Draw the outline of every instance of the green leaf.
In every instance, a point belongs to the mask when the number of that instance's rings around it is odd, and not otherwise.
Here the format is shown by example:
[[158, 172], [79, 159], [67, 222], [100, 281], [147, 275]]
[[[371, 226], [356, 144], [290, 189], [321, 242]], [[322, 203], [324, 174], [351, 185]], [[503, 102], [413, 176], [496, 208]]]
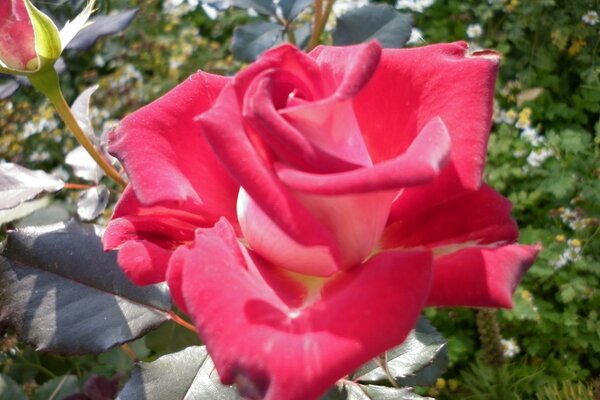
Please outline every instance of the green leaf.
[[140, 363], [134, 369], [129, 380], [118, 396], [116, 400], [146, 400], [185, 399], [238, 400], [240, 399], [234, 387], [221, 384], [213, 363], [204, 346], [192, 346], [178, 352], [163, 356], [150, 363]]
[[65, 354], [80, 354], [99, 353], [119, 344], [131, 341], [166, 321], [171, 307], [169, 294], [164, 286], [139, 287], [130, 282], [117, 265], [115, 253], [105, 253], [102, 248], [99, 229], [91, 225], [70, 222], [41, 227], [31, 227], [9, 232], [6, 248], [0, 260], [0, 322], [13, 328], [21, 340], [36, 346], [38, 350], [53, 351]]
[[101, 37], [116, 34], [124, 31], [133, 20], [138, 12], [138, 8], [134, 8], [128, 10], [122, 11], [109, 15], [105, 15], [94, 17], [89, 20], [90, 24], [85, 26], [66, 46], [66, 50], [83, 51], [88, 50]]
[[108, 204], [110, 194], [107, 188], [103, 185], [99, 185], [81, 192], [77, 204], [77, 214], [82, 221], [88, 222], [94, 220], [102, 214]]
[[52, 379], [46, 382], [36, 389], [34, 395], [32, 396], [32, 400], [61, 399], [79, 391], [79, 389], [77, 376], [73, 375], [66, 375]]
[[85, 133], [92, 141], [96, 141], [96, 135], [93, 128], [90, 113], [90, 104], [91, 96], [95, 93], [99, 86], [97, 84], [87, 88], [79, 94], [71, 106], [71, 110], [77, 122]]
[[232, 46], [232, 51], [235, 58], [241, 61], [254, 61], [262, 53], [272, 47], [282, 42], [283, 38], [283, 28], [279, 25], [275, 23], [262, 21], [256, 23], [244, 25], [235, 29], [234, 32]]
[[0, 373], [0, 400], [27, 400], [27, 397], [20, 386], [11, 378], [8, 376]]
[[95, 0], [90, 0], [82, 11], [71, 21], [67, 21], [59, 33], [61, 44], [61, 51], [65, 49], [66, 47], [73, 39], [84, 27], [88, 21], [89, 18], [93, 12]]
[[28, 201], [17, 206], [13, 208], [4, 210], [0, 210], [0, 224], [2, 224], [16, 220], [27, 216], [42, 208], [47, 207], [51, 202], [50, 196], [46, 196], [35, 200]]
[[412, 26], [412, 16], [407, 14], [402, 14], [396, 11], [392, 6], [385, 4], [373, 4], [352, 10], [337, 19], [336, 27], [333, 33], [333, 44], [340, 46], [362, 43], [370, 40], [377, 39], [382, 46], [386, 48], [400, 48], [404, 46], [410, 37]]
[[193, 345], [200, 345], [200, 341], [197, 334], [187, 329], [172, 321], [168, 321], [155, 330], [146, 335], [146, 346], [158, 354], [163, 354], [172, 353]]
[[374, 382], [387, 381], [389, 377], [394, 378], [399, 385], [432, 385], [447, 367], [447, 350], [445, 340], [430, 324], [425, 318], [421, 316], [415, 328], [401, 345], [386, 352], [388, 375], [382, 366], [382, 360], [374, 360], [364, 365], [353, 375], [353, 379], [363, 382]]
[[[9, 80], [4, 80], [2, 84], [0, 84], [0, 100], [3, 100], [8, 98], [14, 94], [20, 87], [21, 85], [17, 80], [11, 79]], [[3, 68], [0, 68], [0, 72], [2, 72]]]
[[4, 210], [14, 208], [24, 202], [32, 199], [43, 192], [54, 192], [60, 190], [64, 185], [61, 180], [41, 170], [31, 170], [13, 163], [0, 163], [0, 210]]

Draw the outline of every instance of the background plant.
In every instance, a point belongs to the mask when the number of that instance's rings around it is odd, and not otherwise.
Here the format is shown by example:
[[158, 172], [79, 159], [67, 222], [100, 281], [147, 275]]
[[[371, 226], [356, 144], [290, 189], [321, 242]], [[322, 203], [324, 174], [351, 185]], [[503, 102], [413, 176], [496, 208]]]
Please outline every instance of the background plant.
[[[597, 0], [560, 1], [546, 0], [533, 2], [512, 0], [468, 1], [371, 1], [390, 5], [403, 13], [387, 27], [410, 46], [445, 41], [468, 40], [473, 48], [495, 48], [504, 54], [496, 98], [497, 113], [490, 142], [486, 180], [512, 200], [524, 243], [541, 242], [545, 249], [516, 294], [514, 310], [496, 313], [506, 363], [500, 369], [482, 363], [482, 343], [475, 321], [475, 311], [461, 309], [429, 310], [425, 313], [448, 340], [450, 370], [428, 387], [424, 382], [420, 392], [442, 398], [500, 398], [495, 387], [507, 381], [516, 398], [554, 398], [571, 390], [588, 393], [600, 372], [600, 119], [600, 93], [599, 36], [600, 22], [593, 23], [600, 7]], [[305, 34], [316, 18], [309, 2], [295, 17], [282, 18], [277, 11], [260, 10], [254, 15], [247, 7], [221, 8], [222, 2], [180, 2], [149, 0], [133, 21], [131, 28], [110, 40], [100, 38], [89, 51], [66, 51], [62, 88], [70, 103], [89, 86], [100, 84], [91, 100], [90, 117], [99, 137], [126, 113], [154, 99], [198, 69], [230, 75], [264, 49], [290, 38], [300, 45], [308, 46], [311, 38]], [[121, 387], [126, 378], [118, 373], [130, 371], [135, 360], [149, 361], [199, 343], [194, 333], [171, 321], [124, 348], [118, 347], [96, 356], [59, 356], [36, 352], [6, 331], [1, 344], [0, 366], [5, 387], [23, 391], [36, 398], [59, 398], [85, 390], [84, 384], [98, 374], [106, 378], [98, 384], [108, 390]], [[66, 219], [77, 212], [81, 188], [97, 187], [97, 183], [81, 177], [77, 166], [65, 165], [65, 155], [77, 145], [56, 117], [48, 103], [24, 85], [1, 103], [0, 158], [33, 169], [52, 171], [70, 185], [56, 195], [51, 206], [18, 221], [3, 225], [3, 229]], [[325, 29], [320, 40], [336, 44], [335, 17], [350, 11], [347, 2], [338, 0], [329, 17], [321, 17]], [[100, 15], [137, 6], [133, 0], [98, 1]], [[63, 21], [82, 5], [75, 0], [50, 9]], [[100, 210], [98, 223], [108, 216], [117, 192], [109, 192], [108, 208]], [[253, 52], [241, 54], [235, 41], [255, 44]], [[410, 18], [418, 30], [406, 30]], [[271, 27], [261, 35], [258, 27]], [[15, 87], [10, 78], [2, 83]], [[371, 37], [365, 30], [360, 40]]]

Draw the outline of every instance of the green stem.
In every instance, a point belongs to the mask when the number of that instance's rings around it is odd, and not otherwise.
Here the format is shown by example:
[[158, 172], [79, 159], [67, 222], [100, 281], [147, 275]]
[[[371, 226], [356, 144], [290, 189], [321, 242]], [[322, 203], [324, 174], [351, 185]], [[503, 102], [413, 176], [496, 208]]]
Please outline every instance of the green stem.
[[45, 373], [48, 377], [52, 378], [56, 378], [57, 376], [49, 370], [41, 365], [30, 362], [23, 358], [22, 357], [21, 361], [14, 362], [12, 365], [23, 365], [23, 366], [35, 368]]
[[127, 184], [120, 175], [95, 147], [88, 136], [83, 131], [74, 116], [61, 91], [58, 76], [54, 69], [48, 69], [48, 70], [29, 76], [32, 85], [46, 96], [54, 106], [67, 127], [71, 130], [80, 145], [82, 145], [94, 160], [104, 171], [107, 175], [124, 188]]
[[319, 29], [320, 25], [320, 22], [322, 18], [322, 0], [314, 0], [314, 14], [312, 30], [310, 39], [306, 48], [306, 52], [310, 52], [312, 49], [318, 45], [321, 32]]
[[296, 42], [297, 43], [293, 27], [292, 28], [291, 23], [288, 23], [285, 28], [288, 38], [288, 40], [292, 45], [296, 46]]
[[174, 312], [170, 311], [172, 312], [169, 312], [169, 316], [174, 322], [187, 329], [197, 334], [197, 330], [194, 325], [191, 324], [180, 317]]
[[[306, 48], [306, 52], [308, 52], [315, 48], [319, 43], [320, 37], [324, 30], [330, 14], [332, 10], [335, 0], [315, 0], [314, 9], [315, 7], [315, 15], [310, 39], [308, 44]], [[325, 1], [325, 6], [323, 10], [323, 1]]]

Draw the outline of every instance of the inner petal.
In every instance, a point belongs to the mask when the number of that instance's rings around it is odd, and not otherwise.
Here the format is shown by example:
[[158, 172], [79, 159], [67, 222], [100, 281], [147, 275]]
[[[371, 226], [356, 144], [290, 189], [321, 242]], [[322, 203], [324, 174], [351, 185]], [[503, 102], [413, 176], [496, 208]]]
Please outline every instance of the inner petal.
[[363, 139], [362, 134], [354, 113], [351, 102], [346, 100], [342, 101], [333, 97], [325, 100], [303, 104], [299, 106], [286, 108], [279, 111], [282, 116], [316, 146], [327, 153], [332, 154], [351, 163], [362, 166], [369, 166], [373, 164]]
[[[283, 268], [303, 274], [323, 277], [332, 275], [340, 268], [335, 256], [327, 246], [312, 246], [304, 245], [295, 240], [279, 227], [242, 188], [239, 193], [238, 200], [238, 218], [243, 235], [250, 247], [270, 262]], [[304, 234], [310, 235], [310, 231]]]

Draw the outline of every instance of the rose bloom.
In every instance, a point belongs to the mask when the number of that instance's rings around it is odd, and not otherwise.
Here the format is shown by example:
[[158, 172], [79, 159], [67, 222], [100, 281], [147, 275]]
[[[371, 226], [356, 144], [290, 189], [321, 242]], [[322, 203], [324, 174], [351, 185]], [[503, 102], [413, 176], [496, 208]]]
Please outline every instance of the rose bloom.
[[0, 67], [8, 68], [16, 70], [22, 70], [35, 69], [38, 65], [35, 44], [34, 29], [27, 9], [23, 0], [0, 0]]
[[126, 274], [139, 285], [167, 281], [176, 304], [190, 315], [213, 359], [223, 384], [236, 384], [243, 397], [254, 399], [314, 399], [363, 363], [403, 341], [425, 306], [510, 307], [513, 290], [537, 254], [537, 247], [516, 245], [518, 230], [510, 215], [510, 202], [481, 181], [492, 114], [492, 100], [499, 59], [492, 51], [469, 53], [465, 42], [410, 49], [383, 49], [373, 42], [344, 48], [322, 46], [307, 54], [287, 44], [271, 50], [232, 78], [198, 72], [158, 100], [125, 118], [110, 136], [110, 151], [123, 163], [130, 180], [104, 236], [105, 249], [119, 249], [118, 260]]

